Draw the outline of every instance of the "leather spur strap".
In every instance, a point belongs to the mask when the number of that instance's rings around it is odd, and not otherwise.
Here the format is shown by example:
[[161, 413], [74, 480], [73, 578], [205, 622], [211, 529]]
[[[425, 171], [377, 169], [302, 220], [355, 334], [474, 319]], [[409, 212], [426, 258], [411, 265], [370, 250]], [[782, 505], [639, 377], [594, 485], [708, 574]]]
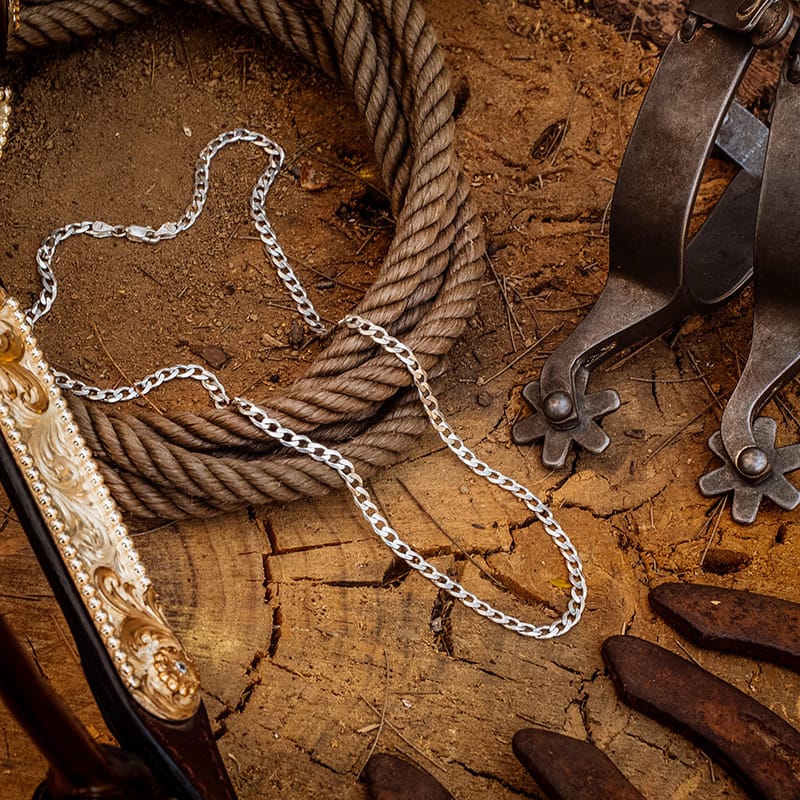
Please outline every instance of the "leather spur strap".
[[154, 590], [115, 504], [83, 440], [17, 302], [0, 291], [0, 478], [69, 624], [81, 655], [82, 664], [103, 716], [122, 747], [140, 757], [149, 766], [165, 790], [176, 797], [194, 800], [225, 800], [236, 797], [215, 744], [200, 696], [198, 673], [163, 615]]

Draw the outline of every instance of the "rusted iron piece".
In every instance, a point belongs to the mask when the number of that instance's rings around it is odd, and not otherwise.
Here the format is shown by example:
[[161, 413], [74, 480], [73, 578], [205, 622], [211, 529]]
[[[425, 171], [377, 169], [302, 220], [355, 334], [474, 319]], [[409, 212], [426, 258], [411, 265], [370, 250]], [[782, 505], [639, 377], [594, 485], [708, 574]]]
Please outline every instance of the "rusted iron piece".
[[652, 608], [683, 636], [699, 646], [767, 661], [800, 672], [800, 605], [774, 597], [739, 590], [725, 589], [704, 585], [665, 583], [651, 590], [649, 598]]
[[800, 733], [771, 711], [744, 693], [701, 668], [656, 645], [631, 636], [615, 636], [603, 642], [603, 655], [618, 694], [626, 704], [666, 725], [695, 743], [726, 768], [755, 800], [798, 800], [800, 796]]
[[364, 777], [367, 784], [371, 800], [454, 800], [452, 795], [434, 778], [424, 770], [400, 758], [384, 753], [377, 753], [370, 757], [364, 769]]
[[550, 731], [539, 729], [523, 729], [514, 734], [512, 742], [515, 755], [550, 800], [596, 800], [600, 798], [613, 798], [617, 800], [645, 800], [644, 796], [631, 784], [606, 755], [590, 743]]

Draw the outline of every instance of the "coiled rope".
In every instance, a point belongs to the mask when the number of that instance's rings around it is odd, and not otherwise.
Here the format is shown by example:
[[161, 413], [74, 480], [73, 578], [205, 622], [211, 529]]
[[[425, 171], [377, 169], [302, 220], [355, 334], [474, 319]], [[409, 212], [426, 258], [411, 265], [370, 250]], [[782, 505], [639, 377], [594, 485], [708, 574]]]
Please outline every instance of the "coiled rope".
[[[472, 315], [482, 269], [483, 247], [480, 224], [453, 151], [453, 102], [441, 50], [418, 0], [205, 0], [204, 4], [266, 34], [329, 75], [338, 77], [350, 92], [363, 119], [392, 205], [397, 227], [379, 275], [353, 313], [369, 318], [412, 347], [429, 376], [441, 376], [444, 358]], [[75, 400], [72, 409], [116, 499], [127, 512], [142, 519], [175, 519], [212, 514], [245, 506], [320, 494], [339, 483], [325, 466], [299, 455], [290, 455], [229, 408], [161, 416], [147, 411], [132, 415]], [[353, 331], [339, 330], [305, 373], [283, 394], [262, 405], [267, 413], [293, 430], [335, 447], [363, 473], [393, 462], [427, 426], [405, 368]], [[140, 20], [161, 8], [158, 3], [139, 0], [58, 0], [23, 5], [19, 32], [8, 45], [12, 58], [36, 47], [68, 42]]]

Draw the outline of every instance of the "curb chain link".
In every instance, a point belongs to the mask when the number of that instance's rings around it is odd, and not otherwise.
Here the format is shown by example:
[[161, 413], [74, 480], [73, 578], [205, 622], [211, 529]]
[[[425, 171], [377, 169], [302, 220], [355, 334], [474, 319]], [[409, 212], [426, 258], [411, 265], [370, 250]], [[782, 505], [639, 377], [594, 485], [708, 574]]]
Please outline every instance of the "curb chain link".
[[[552, 624], [536, 626], [499, 611], [444, 574], [408, 545], [378, 510], [354, 465], [341, 453], [289, 429], [268, 415], [264, 409], [243, 397], [230, 398], [218, 376], [197, 364], [181, 364], [157, 370], [129, 386], [106, 389], [90, 385], [54, 369], [57, 385], [79, 397], [106, 403], [126, 402], [142, 396], [172, 380], [195, 380], [203, 386], [217, 408], [232, 407], [260, 430], [283, 445], [330, 467], [344, 482], [360, 512], [378, 538], [398, 557], [434, 584], [483, 617], [521, 635], [541, 640], [563, 635], [579, 621], [586, 603], [586, 584], [579, 554], [545, 503], [522, 484], [489, 466], [470, 450], [445, 419], [428, 382], [427, 375], [411, 349], [374, 322], [351, 314], [338, 323], [372, 340], [386, 352], [394, 355], [408, 370], [431, 426], [456, 457], [478, 476], [516, 497], [532, 512], [560, 552], [568, 571], [571, 590], [566, 612]], [[196, 161], [192, 202], [178, 221], [163, 223], [158, 229], [137, 225], [113, 225], [100, 221], [71, 223], [49, 234], [40, 247], [35, 258], [43, 289], [26, 316], [31, 327], [50, 310], [57, 296], [57, 282], [52, 265], [57, 246], [73, 236], [86, 235], [96, 239], [112, 237], [154, 245], [190, 229], [204, 209], [209, 189], [210, 163], [221, 149], [235, 142], [250, 142], [267, 154], [267, 166], [250, 193], [250, 211], [266, 255], [310, 329], [319, 335], [328, 332], [292, 269], [267, 218], [265, 209], [267, 194], [285, 160], [282, 148], [263, 135], [239, 128], [222, 134], [207, 145]]]

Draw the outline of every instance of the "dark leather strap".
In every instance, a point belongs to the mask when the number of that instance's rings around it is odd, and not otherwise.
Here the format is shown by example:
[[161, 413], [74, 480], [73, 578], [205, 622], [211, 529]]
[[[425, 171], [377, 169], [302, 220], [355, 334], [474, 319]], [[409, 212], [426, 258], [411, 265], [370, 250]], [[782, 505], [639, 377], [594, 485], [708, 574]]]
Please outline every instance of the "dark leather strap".
[[0, 479], [64, 614], [81, 655], [81, 661], [90, 686], [107, 725], [122, 747], [141, 758], [151, 769], [164, 789], [181, 800], [235, 800], [236, 796], [215, 743], [204, 706], [188, 721], [177, 723], [163, 721], [141, 709], [129, 695], [86, 613], [84, 605], [68, 575], [47, 527], [4, 438], [0, 436]]

